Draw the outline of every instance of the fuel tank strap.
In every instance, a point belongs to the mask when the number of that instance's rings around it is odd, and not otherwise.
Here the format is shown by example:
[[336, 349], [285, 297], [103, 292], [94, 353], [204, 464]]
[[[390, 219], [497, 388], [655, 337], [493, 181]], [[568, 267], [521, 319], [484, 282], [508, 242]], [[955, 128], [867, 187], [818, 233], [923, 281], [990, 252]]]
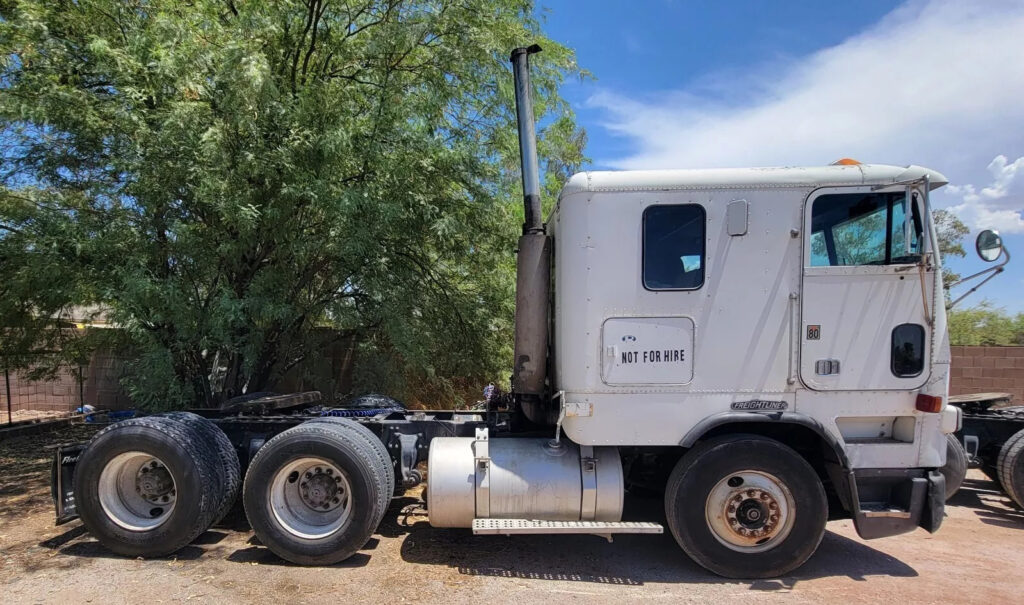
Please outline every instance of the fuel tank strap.
[[475, 439], [473, 444], [476, 485], [475, 494], [475, 508], [477, 517], [486, 518], [490, 516], [490, 467], [491, 461], [489, 453], [489, 436], [487, 428], [477, 428]]
[[596, 518], [597, 510], [597, 463], [592, 446], [580, 446], [580, 464], [582, 488], [580, 521], [592, 521]]

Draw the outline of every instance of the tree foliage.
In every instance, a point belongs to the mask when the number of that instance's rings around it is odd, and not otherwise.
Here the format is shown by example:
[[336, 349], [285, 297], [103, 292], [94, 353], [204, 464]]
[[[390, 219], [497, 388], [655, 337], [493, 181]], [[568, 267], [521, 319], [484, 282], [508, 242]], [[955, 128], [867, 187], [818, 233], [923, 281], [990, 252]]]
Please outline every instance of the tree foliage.
[[538, 41], [545, 51], [534, 57], [535, 110], [542, 121], [540, 149], [547, 162], [548, 203], [566, 174], [581, 164], [583, 136], [557, 89], [565, 77], [579, 74], [571, 51], [543, 37], [528, 0], [191, 1], [161, 0], [1, 0], [0, 5], [0, 264], [0, 324], [6, 327], [0, 353], [57, 364], [96, 345], [96, 332], [75, 332], [73, 347], [57, 319], [83, 304], [105, 309], [134, 355], [128, 385], [139, 403], [153, 407], [211, 404], [220, 397], [266, 389], [291, 367], [319, 352], [323, 326], [360, 342], [359, 384], [455, 404], [460, 378], [485, 381], [499, 377], [510, 361], [514, 244], [521, 219], [509, 49]]
[[947, 315], [951, 345], [1024, 345], [1024, 313], [1012, 315], [1001, 308], [994, 307], [989, 301], [983, 301], [978, 305], [972, 308], [958, 309], [954, 308]]
[[[938, 209], [933, 214], [939, 249], [943, 259], [955, 256], [963, 258], [966, 254], [962, 244], [963, 239], [969, 232], [968, 227], [954, 214], [946, 209]], [[947, 289], [955, 282], [960, 279], [960, 275], [948, 268], [948, 264], [944, 262], [943, 271], [943, 282]]]

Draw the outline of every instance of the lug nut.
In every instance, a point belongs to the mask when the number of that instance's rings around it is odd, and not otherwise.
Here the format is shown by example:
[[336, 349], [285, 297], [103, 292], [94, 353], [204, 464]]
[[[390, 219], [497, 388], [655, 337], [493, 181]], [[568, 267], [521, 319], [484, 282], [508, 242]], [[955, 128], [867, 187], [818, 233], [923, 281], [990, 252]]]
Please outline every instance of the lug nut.
[[329, 468], [327, 469], [326, 470], [326, 474], [331, 475], [333, 475], [333, 469]]

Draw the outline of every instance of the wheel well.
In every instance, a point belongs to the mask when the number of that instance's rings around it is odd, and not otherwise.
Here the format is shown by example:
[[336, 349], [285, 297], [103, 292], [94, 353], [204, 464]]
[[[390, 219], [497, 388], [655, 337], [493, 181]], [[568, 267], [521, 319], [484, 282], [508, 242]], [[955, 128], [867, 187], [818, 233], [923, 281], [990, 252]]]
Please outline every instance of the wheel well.
[[697, 442], [724, 435], [741, 433], [761, 436], [781, 442], [794, 450], [810, 464], [821, 480], [828, 498], [831, 519], [848, 517], [850, 508], [849, 503], [849, 488], [840, 454], [831, 443], [811, 427], [800, 424], [780, 422], [732, 422], [713, 427], [699, 437]]

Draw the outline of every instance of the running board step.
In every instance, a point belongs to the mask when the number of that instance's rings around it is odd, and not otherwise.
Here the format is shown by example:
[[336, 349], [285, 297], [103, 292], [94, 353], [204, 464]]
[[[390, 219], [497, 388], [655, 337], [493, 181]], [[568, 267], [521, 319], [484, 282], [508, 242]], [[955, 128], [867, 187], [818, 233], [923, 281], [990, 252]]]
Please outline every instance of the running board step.
[[648, 522], [609, 522], [587, 521], [552, 521], [521, 519], [474, 519], [472, 529], [474, 534], [483, 535], [542, 534], [589, 534], [607, 536], [614, 534], [663, 534], [663, 528], [660, 524]]
[[886, 518], [909, 519], [911, 518], [911, 512], [905, 510], [893, 509], [866, 509], [861, 511], [866, 518]]

